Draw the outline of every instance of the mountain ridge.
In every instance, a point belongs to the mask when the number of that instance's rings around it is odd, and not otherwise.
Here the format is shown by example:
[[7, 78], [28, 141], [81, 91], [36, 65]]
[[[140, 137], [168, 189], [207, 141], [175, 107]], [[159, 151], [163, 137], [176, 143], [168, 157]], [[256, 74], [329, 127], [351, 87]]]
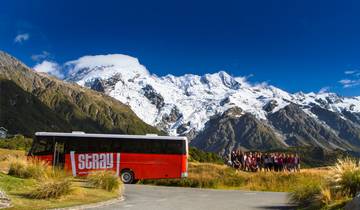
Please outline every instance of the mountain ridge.
[[[140, 120], [128, 106], [106, 95], [80, 86], [76, 84], [67, 83], [43, 73], [38, 73], [32, 70], [12, 56], [0, 51], [0, 63], [1, 103], [0, 124], [8, 129], [12, 133], [21, 132], [27, 135], [33, 135], [35, 131], [63, 131], [82, 130], [86, 132], [121, 133], [135, 134], [156, 133], [163, 134], [156, 129]], [[44, 118], [43, 114], [49, 115]]]

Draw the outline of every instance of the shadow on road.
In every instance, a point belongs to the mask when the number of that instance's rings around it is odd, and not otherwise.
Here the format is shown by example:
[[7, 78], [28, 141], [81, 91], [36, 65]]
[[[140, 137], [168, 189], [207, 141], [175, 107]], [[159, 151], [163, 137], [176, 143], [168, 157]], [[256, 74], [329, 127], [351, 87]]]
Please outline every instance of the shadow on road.
[[295, 210], [296, 208], [296, 206], [261, 206], [256, 208], [260, 209], [273, 210]]

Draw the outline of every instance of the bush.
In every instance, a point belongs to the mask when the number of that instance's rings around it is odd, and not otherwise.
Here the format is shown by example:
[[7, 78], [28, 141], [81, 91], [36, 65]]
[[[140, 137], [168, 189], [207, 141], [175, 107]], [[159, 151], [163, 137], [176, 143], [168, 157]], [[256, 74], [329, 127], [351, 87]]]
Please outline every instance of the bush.
[[23, 178], [29, 178], [30, 176], [30, 175], [27, 170], [27, 164], [25, 159], [17, 158], [11, 158], [9, 165], [9, 169], [8, 173], [9, 175], [18, 177]]
[[118, 176], [112, 171], [95, 171], [97, 172], [93, 172], [88, 175], [87, 178], [89, 185], [94, 187], [103, 189], [108, 191], [121, 190], [122, 190], [123, 186], [123, 184]]
[[12, 138], [0, 139], [0, 148], [22, 150], [28, 151], [30, 148], [32, 143], [32, 139], [24, 137], [25, 136], [20, 135], [16, 135]]
[[340, 191], [346, 195], [353, 197], [355, 197], [356, 193], [360, 191], [360, 163], [355, 161], [355, 160], [348, 158], [344, 159], [339, 159], [334, 167], [330, 168], [332, 172], [329, 178], [330, 183], [335, 189], [339, 189]]
[[290, 201], [304, 207], [314, 208], [318, 209], [322, 207], [326, 208], [337, 209], [342, 207], [353, 197], [360, 191], [360, 168], [359, 163], [354, 160], [349, 158], [343, 159], [338, 159], [335, 165], [330, 168], [327, 180], [324, 184], [318, 183], [314, 183], [310, 185], [306, 185], [300, 186], [290, 194]]
[[40, 182], [38, 186], [32, 191], [27, 195], [31, 198], [38, 199], [43, 199], [58, 198], [65, 195], [68, 195], [73, 191], [71, 181], [68, 179], [51, 179], [44, 182]]
[[321, 191], [322, 190], [320, 184], [310, 183], [309, 184], [302, 186], [296, 188], [290, 195], [290, 202], [304, 207], [307, 206], [313, 205], [316, 203], [318, 196]]
[[51, 177], [53, 173], [50, 166], [45, 162], [35, 158], [27, 160], [28, 159], [22, 158], [10, 158], [9, 162], [9, 169], [8, 174], [14, 176], [21, 178], [31, 178], [40, 179], [44, 178]]
[[222, 163], [224, 162], [222, 158], [218, 155], [214, 153], [209, 152], [205, 152], [196, 148], [192, 147], [190, 147], [189, 153], [190, 159], [189, 157], [189, 161], [205, 162], [212, 163]]

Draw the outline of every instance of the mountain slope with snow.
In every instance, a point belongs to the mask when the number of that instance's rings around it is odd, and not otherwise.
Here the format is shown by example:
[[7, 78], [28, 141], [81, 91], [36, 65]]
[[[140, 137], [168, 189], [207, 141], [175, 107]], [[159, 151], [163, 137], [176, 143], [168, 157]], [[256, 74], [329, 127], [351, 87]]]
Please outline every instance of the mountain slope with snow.
[[[171, 135], [187, 135], [192, 138], [205, 128], [205, 124], [213, 117], [223, 113], [230, 108], [239, 107], [245, 113], [251, 114], [261, 122], [268, 123], [268, 116], [282, 109], [290, 104], [296, 104], [309, 116], [336, 134], [336, 131], [327, 126], [325, 122], [319, 119], [316, 114], [311, 111], [312, 107], [316, 106], [338, 114], [342, 118], [352, 123], [358, 130], [360, 125], [356, 123], [360, 114], [360, 97], [342, 97], [332, 93], [298, 93], [292, 94], [270, 85], [264, 84], [251, 84], [242, 77], [233, 77], [223, 71], [212, 74], [206, 74], [201, 76], [190, 74], [179, 76], [168, 75], [160, 77], [151, 73], [135, 58], [126, 55], [116, 54], [107, 55], [85, 56], [73, 61], [68, 62], [64, 65], [70, 70], [65, 80], [75, 82], [86, 87], [105, 93], [127, 105], [144, 121], [166, 131]], [[274, 128], [275, 132], [282, 133], [278, 129]]]

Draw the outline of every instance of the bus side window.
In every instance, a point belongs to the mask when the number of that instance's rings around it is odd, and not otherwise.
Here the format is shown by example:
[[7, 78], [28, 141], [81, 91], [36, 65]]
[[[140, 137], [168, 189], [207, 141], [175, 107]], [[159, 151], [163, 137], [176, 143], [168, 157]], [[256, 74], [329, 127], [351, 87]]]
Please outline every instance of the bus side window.
[[37, 139], [35, 142], [32, 152], [33, 155], [47, 155], [52, 154], [53, 150], [53, 144], [52, 140], [41, 139]]

